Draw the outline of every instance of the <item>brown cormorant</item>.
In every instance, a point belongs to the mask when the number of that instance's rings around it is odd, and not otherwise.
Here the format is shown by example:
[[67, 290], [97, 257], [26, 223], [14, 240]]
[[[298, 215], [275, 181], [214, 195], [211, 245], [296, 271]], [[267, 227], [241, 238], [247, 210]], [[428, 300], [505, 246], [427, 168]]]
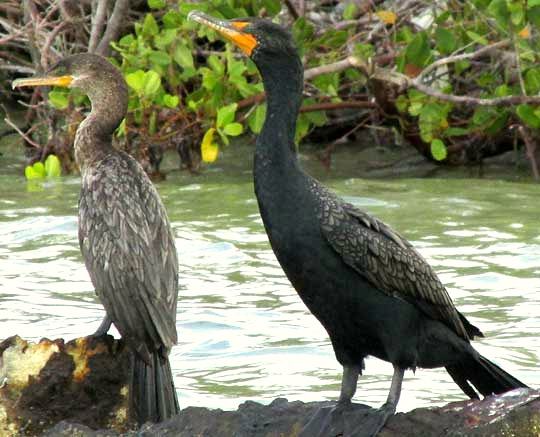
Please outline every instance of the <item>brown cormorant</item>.
[[121, 72], [104, 58], [93, 54], [78, 54], [63, 59], [42, 76], [15, 80], [12, 87], [50, 85], [81, 89], [90, 99], [92, 108], [90, 113], [78, 127], [74, 143], [75, 157], [81, 171], [82, 183], [80, 195], [78, 228], [80, 248], [91, 280], [106, 311], [106, 316], [95, 335], [105, 334], [113, 322], [133, 354], [130, 382], [130, 418], [140, 424], [148, 421], [159, 422], [180, 412], [168, 356], [172, 346], [177, 343], [176, 318], [178, 283], [178, 266], [174, 238], [164, 206], [155, 188], [137, 161], [123, 151], [115, 150], [112, 145], [112, 135], [126, 114], [128, 102], [128, 89]]
[[364, 358], [371, 355], [392, 363], [394, 372], [387, 401], [369, 425], [361, 423], [349, 435], [375, 435], [394, 412], [399, 399], [405, 369], [445, 367], [458, 386], [471, 398], [504, 392], [525, 385], [477, 352], [470, 344], [470, 340], [483, 334], [455, 308], [449, 295], [433, 270], [409, 242], [387, 225], [339, 198], [320, 183], [302, 171], [294, 151], [295, 127], [303, 92], [303, 68], [297, 50], [289, 33], [278, 25], [263, 19], [248, 18], [225, 21], [195, 11], [190, 13], [190, 18], [212, 28], [237, 45], [253, 60], [261, 74], [267, 97], [267, 114], [263, 129], [257, 139], [254, 160], [254, 185], [261, 216], [273, 250], [285, 273], [304, 302], [328, 332], [337, 358], [343, 367], [341, 393], [337, 407], [313, 419], [304, 435], [327, 435], [338, 412], [349, 408], [356, 389], [358, 376], [364, 367]]

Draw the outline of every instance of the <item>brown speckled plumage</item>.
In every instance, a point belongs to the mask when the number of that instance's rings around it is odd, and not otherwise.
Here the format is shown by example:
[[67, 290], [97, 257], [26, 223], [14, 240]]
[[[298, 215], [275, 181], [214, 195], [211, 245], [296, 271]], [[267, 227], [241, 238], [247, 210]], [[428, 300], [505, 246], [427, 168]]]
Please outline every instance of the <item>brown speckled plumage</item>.
[[112, 147], [112, 134], [126, 114], [128, 97], [127, 86], [119, 70], [103, 58], [95, 55], [83, 54], [66, 58], [53, 68], [51, 74], [60, 75], [71, 74], [75, 79], [71, 85], [84, 90], [92, 104], [92, 111], [79, 126], [74, 144], [76, 160], [81, 170], [82, 181], [79, 204], [79, 239], [81, 251], [92, 282], [109, 318], [114, 324], [134, 354], [130, 392], [130, 414], [136, 422], [161, 421], [179, 412], [168, 356], [171, 348], [177, 343], [176, 316], [178, 284], [178, 265], [174, 238], [164, 206], [155, 188], [139, 164], [129, 155]]

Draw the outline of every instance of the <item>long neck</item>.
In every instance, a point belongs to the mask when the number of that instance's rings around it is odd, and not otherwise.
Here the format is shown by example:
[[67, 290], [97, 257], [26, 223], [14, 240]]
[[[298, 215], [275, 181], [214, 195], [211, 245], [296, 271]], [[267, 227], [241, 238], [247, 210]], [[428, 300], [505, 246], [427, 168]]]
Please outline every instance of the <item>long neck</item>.
[[267, 97], [267, 110], [265, 123], [257, 140], [255, 159], [255, 165], [264, 167], [296, 164], [296, 155], [294, 149], [294, 139], [296, 122], [301, 101], [303, 86], [303, 69], [300, 60], [297, 56], [283, 57], [266, 58], [261, 62], [256, 63], [261, 73]]
[[91, 112], [79, 126], [76, 135], [74, 145], [76, 161], [82, 172], [89, 165], [102, 158], [112, 150], [112, 134], [119, 125], [127, 112], [128, 91], [125, 84], [122, 80], [115, 83], [108, 83], [101, 86], [95, 86], [87, 92], [91, 102], [92, 108]]

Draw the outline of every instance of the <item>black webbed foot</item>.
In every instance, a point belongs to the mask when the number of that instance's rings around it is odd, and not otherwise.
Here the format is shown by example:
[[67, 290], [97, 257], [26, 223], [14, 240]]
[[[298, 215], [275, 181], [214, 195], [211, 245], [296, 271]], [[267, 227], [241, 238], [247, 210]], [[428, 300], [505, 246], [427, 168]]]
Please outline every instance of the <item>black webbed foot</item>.
[[343, 434], [344, 437], [376, 437], [385, 425], [388, 419], [394, 415], [395, 411], [395, 406], [387, 403], [380, 408], [375, 410], [371, 410], [362, 416], [358, 414], [354, 415], [350, 414], [345, 421], [345, 426]]
[[298, 437], [332, 437], [337, 436], [350, 437], [358, 435], [350, 433], [360, 428], [373, 409], [363, 404], [356, 404], [348, 402], [338, 402], [338, 404], [322, 407], [316, 411], [309, 421], [300, 432]]

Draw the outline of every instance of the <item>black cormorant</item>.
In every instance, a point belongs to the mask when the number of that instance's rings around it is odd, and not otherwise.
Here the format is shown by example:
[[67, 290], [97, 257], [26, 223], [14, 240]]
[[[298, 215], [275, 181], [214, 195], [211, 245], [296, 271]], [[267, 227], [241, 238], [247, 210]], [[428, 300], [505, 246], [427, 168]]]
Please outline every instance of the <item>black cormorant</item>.
[[388, 417], [394, 414], [399, 398], [405, 369], [444, 367], [462, 390], [471, 398], [504, 392], [525, 385], [478, 353], [470, 344], [470, 340], [483, 334], [458, 312], [446, 290], [433, 270], [411, 244], [390, 227], [339, 198], [317, 181], [302, 171], [294, 152], [294, 133], [303, 90], [303, 67], [290, 34], [278, 25], [263, 19], [248, 18], [223, 21], [194, 10], [189, 17], [212, 28], [237, 45], [253, 60], [261, 74], [267, 96], [267, 114], [264, 126], [256, 142], [254, 165], [254, 185], [261, 216], [273, 250], [285, 273], [304, 302], [328, 332], [337, 358], [343, 367], [341, 394], [337, 406], [332, 413], [307, 428], [324, 435], [329, 418], [337, 411], [347, 409], [356, 390], [358, 376], [364, 367], [364, 357], [371, 355], [392, 363], [394, 372], [388, 398], [371, 428], [352, 431], [351, 435], [376, 434]]
[[140, 424], [148, 421], [159, 422], [180, 412], [168, 356], [171, 349], [177, 342], [176, 319], [178, 284], [178, 266], [174, 238], [164, 206], [155, 188], [137, 161], [127, 154], [112, 147], [112, 135], [126, 114], [128, 102], [128, 89], [121, 72], [104, 58], [93, 54], [78, 54], [63, 59], [42, 76], [14, 81], [13, 87], [45, 85], [53, 85], [80, 89], [88, 95], [93, 110], [78, 127], [74, 143], [75, 157], [81, 171], [82, 185], [80, 194], [78, 227], [80, 248], [93, 285], [106, 311], [106, 316], [95, 335], [106, 334], [112, 321], [133, 353], [130, 383], [130, 418]]

